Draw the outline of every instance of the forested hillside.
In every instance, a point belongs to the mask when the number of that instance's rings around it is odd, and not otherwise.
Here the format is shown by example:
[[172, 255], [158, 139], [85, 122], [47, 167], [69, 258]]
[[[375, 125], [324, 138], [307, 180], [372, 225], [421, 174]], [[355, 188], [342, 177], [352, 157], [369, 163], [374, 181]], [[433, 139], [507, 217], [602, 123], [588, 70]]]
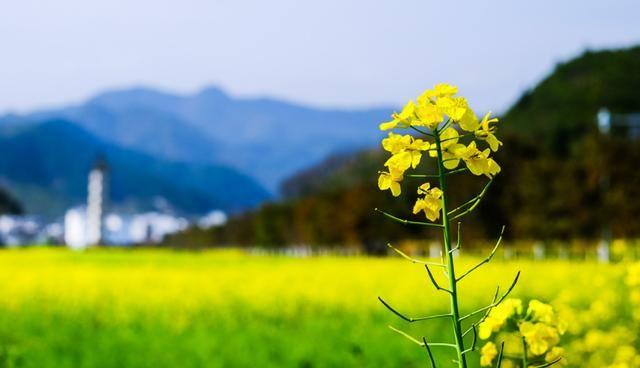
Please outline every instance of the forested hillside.
[[[575, 59], [557, 66], [553, 73], [529, 91], [502, 117], [498, 125], [504, 145], [496, 156], [502, 167], [484, 202], [465, 223], [467, 236], [478, 239], [493, 237], [503, 223], [508, 226], [507, 237], [541, 239], [598, 238], [606, 226], [611, 225], [614, 236], [640, 236], [640, 178], [640, 143], [637, 138], [622, 134], [603, 135], [597, 130], [596, 116], [599, 109], [605, 107], [616, 115], [640, 111], [640, 47], [623, 50], [588, 52]], [[353, 155], [338, 155], [287, 180], [283, 185], [284, 202], [265, 205], [260, 209], [235, 218], [226, 226], [209, 232], [190, 231], [179, 236], [179, 241], [187, 244], [193, 239], [221, 244], [247, 244], [280, 245], [288, 244], [363, 245], [375, 248], [386, 241], [402, 238], [428, 237], [430, 233], [388, 222], [372, 211], [376, 207], [388, 209], [405, 217], [411, 217], [410, 210], [415, 199], [415, 193], [402, 193], [403, 204], [391, 199], [390, 195], [377, 190], [376, 179], [385, 157], [379, 148]], [[482, 184], [481, 180], [454, 178], [452, 202], [463, 202]], [[378, 121], [372, 121], [370, 129], [377, 129]]]

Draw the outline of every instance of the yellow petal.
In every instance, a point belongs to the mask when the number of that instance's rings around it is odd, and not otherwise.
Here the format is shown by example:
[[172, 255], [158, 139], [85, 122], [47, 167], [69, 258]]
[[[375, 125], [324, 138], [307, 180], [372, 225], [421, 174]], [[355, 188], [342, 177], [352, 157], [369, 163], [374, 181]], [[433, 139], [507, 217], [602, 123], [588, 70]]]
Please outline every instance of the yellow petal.
[[384, 173], [380, 175], [378, 179], [378, 186], [380, 190], [384, 190], [389, 189], [391, 182], [390, 174]]
[[440, 136], [440, 140], [442, 141], [441, 145], [442, 149], [446, 149], [448, 147], [452, 145], [457, 144], [459, 135], [458, 131], [454, 128], [453, 127], [449, 127], [442, 132]]
[[452, 159], [449, 161], [445, 161], [443, 164], [443, 166], [447, 169], [451, 170], [457, 168], [460, 162], [460, 159]]
[[380, 130], [384, 131], [388, 130], [393, 129], [398, 125], [398, 121], [397, 120], [393, 120], [388, 122], [382, 123], [378, 126]]
[[427, 182], [418, 187], [417, 193], [420, 194], [426, 193], [429, 189], [430, 188], [430, 184], [431, 183]]
[[399, 196], [401, 193], [401, 187], [399, 183], [394, 181], [394, 182], [391, 183], [390, 187], [392, 195], [395, 197]]
[[413, 209], [413, 213], [416, 214], [423, 210], [425, 207], [425, 201], [422, 199], [418, 199], [415, 203]]
[[492, 134], [488, 134], [486, 138], [486, 140], [490, 147], [492, 151], [496, 152], [498, 149], [501, 144], [502, 146], [502, 142], [501, 142]]
[[474, 112], [469, 108], [467, 108], [465, 112], [461, 118], [459, 122], [460, 127], [464, 130], [467, 131], [472, 132], [476, 131], [479, 127], [479, 123], [477, 118]]
[[419, 164], [421, 160], [422, 154], [418, 151], [412, 151], [411, 154], [412, 159], [411, 166], [411, 167], [415, 169]]

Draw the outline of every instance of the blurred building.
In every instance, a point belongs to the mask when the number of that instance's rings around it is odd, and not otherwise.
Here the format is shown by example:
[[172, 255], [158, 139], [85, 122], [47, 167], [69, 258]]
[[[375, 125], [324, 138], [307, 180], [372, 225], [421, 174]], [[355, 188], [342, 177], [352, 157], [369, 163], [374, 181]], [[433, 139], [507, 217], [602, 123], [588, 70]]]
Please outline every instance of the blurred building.
[[86, 216], [86, 241], [87, 245], [97, 245], [102, 243], [103, 237], [103, 207], [105, 203], [105, 191], [107, 168], [106, 160], [100, 156], [96, 161], [89, 174], [88, 181], [88, 190]]
[[55, 236], [59, 239], [62, 231], [54, 232], [59, 229], [59, 224], [45, 224], [35, 216], [7, 215], [0, 215], [0, 244], [7, 246], [17, 246], [25, 244], [39, 244], [47, 242], [50, 237]]
[[68, 209], [64, 217], [64, 241], [67, 246], [73, 249], [82, 249], [86, 248], [88, 244], [87, 231], [87, 210], [83, 207], [77, 207]]
[[110, 244], [119, 245], [159, 243], [168, 235], [186, 229], [190, 223], [186, 219], [170, 215], [157, 212], [149, 212], [145, 213], [132, 215], [121, 215], [113, 213], [105, 216], [105, 243]]
[[[125, 246], [137, 244], [152, 244], [162, 242], [166, 236], [186, 229], [191, 223], [185, 218], [171, 214], [171, 205], [161, 198], [156, 199], [159, 210], [135, 214], [124, 214], [106, 211], [105, 205], [108, 201], [107, 164], [104, 159], [98, 159], [88, 174], [88, 192], [86, 204], [69, 208], [60, 221], [46, 221], [36, 216], [0, 215], [0, 245], [9, 246], [16, 246], [38, 244], [66, 244], [69, 248], [78, 250], [97, 245], [116, 245]], [[215, 210], [192, 222], [202, 228], [207, 228], [223, 225], [227, 220], [227, 216], [223, 211]]]
[[215, 210], [210, 212], [206, 215], [198, 220], [197, 224], [200, 228], [204, 229], [208, 229], [213, 227], [220, 226], [224, 225], [227, 221], [227, 215], [223, 211], [219, 210]]

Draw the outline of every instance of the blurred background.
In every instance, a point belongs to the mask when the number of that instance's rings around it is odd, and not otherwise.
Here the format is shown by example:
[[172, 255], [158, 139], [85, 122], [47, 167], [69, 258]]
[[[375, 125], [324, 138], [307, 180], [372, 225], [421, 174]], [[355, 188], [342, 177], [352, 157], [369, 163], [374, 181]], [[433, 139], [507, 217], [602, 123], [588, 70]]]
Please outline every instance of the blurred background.
[[[495, 280], [516, 268], [530, 270], [520, 295], [553, 302], [597, 322], [578, 325], [569, 340], [574, 358], [571, 366], [604, 367], [616, 363], [616, 349], [606, 354], [583, 344], [589, 331], [624, 334], [617, 328], [636, 317], [626, 263], [640, 258], [640, 6], [634, 1], [25, 1], [6, 3], [0, 13], [0, 367], [56, 367], [158, 366], [421, 366], [423, 354], [386, 330], [385, 324], [394, 320], [375, 303], [377, 293], [395, 293], [410, 309], [438, 308], [427, 296], [412, 302], [416, 289], [424, 287], [410, 265], [386, 256], [389, 241], [413, 255], [439, 256], [440, 236], [437, 232], [393, 224], [372, 211], [380, 207], [407, 218], [415, 200], [410, 192], [396, 199], [377, 189], [377, 174], [387, 156], [381, 151], [378, 124], [409, 100], [438, 82], [456, 84], [479, 116], [491, 111], [500, 118], [498, 137], [505, 143], [496, 156], [502, 170], [482, 204], [464, 223], [465, 247], [471, 259], [487, 251], [502, 225], [507, 225], [499, 269], [476, 283], [489, 297]], [[451, 200], [464, 202], [484, 185], [475, 177], [454, 178]], [[617, 286], [588, 297], [570, 285]], [[621, 313], [599, 322], [604, 309], [618, 307]], [[336, 337], [322, 346], [317, 346], [318, 335]], [[632, 331], [625, 346], [638, 348]], [[596, 297], [608, 307], [591, 308]]]

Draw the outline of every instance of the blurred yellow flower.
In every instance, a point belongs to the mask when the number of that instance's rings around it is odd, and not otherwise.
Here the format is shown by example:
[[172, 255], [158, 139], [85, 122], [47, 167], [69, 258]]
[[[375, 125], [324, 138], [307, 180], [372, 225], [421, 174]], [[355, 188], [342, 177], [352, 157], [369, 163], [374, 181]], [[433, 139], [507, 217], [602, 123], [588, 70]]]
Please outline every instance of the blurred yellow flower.
[[532, 355], [536, 356], [544, 354], [546, 352], [551, 348], [559, 343], [560, 339], [558, 331], [554, 328], [544, 323], [534, 323], [525, 321], [520, 323], [519, 330], [526, 342], [528, 350]]
[[553, 362], [562, 357], [564, 353], [564, 349], [560, 347], [553, 347], [546, 353], [545, 358], [545, 362], [549, 363]]
[[478, 326], [479, 330], [478, 332], [481, 339], [488, 339], [493, 332], [499, 331], [510, 317], [522, 313], [522, 300], [510, 298], [505, 300], [497, 306], [493, 308], [485, 320]]
[[552, 323], [555, 319], [555, 314], [551, 305], [543, 303], [538, 300], [531, 300], [528, 307], [527, 314], [532, 316], [536, 321], [547, 323]]
[[493, 361], [497, 355], [498, 353], [496, 346], [493, 342], [487, 342], [481, 349], [480, 351], [481, 355], [480, 362], [481, 366], [491, 366]]

